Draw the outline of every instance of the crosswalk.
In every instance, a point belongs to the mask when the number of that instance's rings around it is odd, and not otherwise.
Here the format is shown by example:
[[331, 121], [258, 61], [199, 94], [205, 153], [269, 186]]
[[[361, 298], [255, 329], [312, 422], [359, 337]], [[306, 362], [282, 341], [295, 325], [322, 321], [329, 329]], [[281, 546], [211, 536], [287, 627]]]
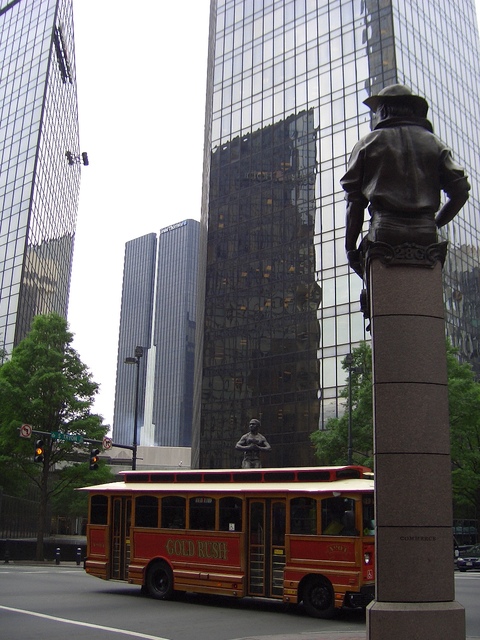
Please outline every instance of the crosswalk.
[[456, 571], [454, 575], [455, 575], [455, 579], [462, 580], [480, 580], [480, 572], [460, 572]]

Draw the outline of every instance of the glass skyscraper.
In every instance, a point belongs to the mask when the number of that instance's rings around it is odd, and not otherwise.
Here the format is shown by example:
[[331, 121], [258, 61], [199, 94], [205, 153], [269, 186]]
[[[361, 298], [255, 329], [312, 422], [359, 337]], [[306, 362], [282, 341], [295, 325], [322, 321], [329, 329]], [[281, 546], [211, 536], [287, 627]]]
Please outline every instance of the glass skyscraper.
[[201, 235], [200, 282], [205, 288], [205, 307], [199, 310], [196, 409], [192, 465], [203, 467], [239, 466], [235, 445], [251, 417], [258, 417], [272, 448], [267, 464], [283, 466], [315, 463], [308, 435], [343, 410], [339, 394], [346, 381], [341, 360], [368, 336], [359, 303], [362, 281], [347, 266], [344, 249], [345, 201], [339, 182], [354, 144], [371, 129], [371, 115], [363, 100], [391, 83], [403, 83], [428, 100], [435, 133], [452, 148], [457, 162], [465, 167], [473, 187], [468, 204], [444, 232], [451, 245], [444, 271], [447, 335], [480, 374], [478, 314], [480, 278], [479, 236], [478, 165], [480, 118], [480, 61], [474, 0], [426, 0], [421, 3], [405, 0], [212, 0], [207, 95], [204, 188]]
[[160, 230], [158, 240], [155, 234], [149, 234], [126, 243], [120, 324], [113, 431], [113, 438], [116, 443], [132, 445], [136, 392], [136, 367], [126, 365], [124, 359], [134, 357], [136, 346], [143, 347], [143, 356], [139, 359], [138, 410], [137, 421], [139, 432], [139, 444], [155, 446], [185, 447], [191, 444], [193, 409], [193, 384], [195, 341], [199, 222], [194, 220], [185, 220]]
[[[125, 248], [122, 295], [120, 317], [116, 383], [113, 425], [113, 440], [118, 444], [132, 445], [136, 403], [138, 402], [138, 426], [140, 431], [144, 422], [146, 371], [149, 356], [148, 351], [151, 339], [155, 283], [156, 249], [157, 240], [156, 234], [151, 233], [126, 243]], [[136, 367], [127, 365], [124, 360], [135, 356], [136, 346], [145, 348], [139, 363], [138, 399], [136, 395]]]
[[0, 138], [2, 142], [0, 162], [0, 352], [3, 357], [27, 335], [34, 315], [55, 312], [65, 317], [67, 312], [80, 180], [80, 166], [87, 158], [80, 153], [79, 145], [72, 0], [4, 0], [0, 5]]

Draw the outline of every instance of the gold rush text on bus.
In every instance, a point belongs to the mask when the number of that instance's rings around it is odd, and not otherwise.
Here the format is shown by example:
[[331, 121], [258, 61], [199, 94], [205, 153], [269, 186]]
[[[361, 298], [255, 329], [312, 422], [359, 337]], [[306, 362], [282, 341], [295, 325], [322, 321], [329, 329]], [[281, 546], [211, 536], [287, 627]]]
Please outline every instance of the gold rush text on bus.
[[227, 560], [227, 553], [228, 550], [226, 542], [212, 541], [208, 541], [181, 539], [168, 539], [166, 545], [166, 550], [169, 556], [194, 557]]

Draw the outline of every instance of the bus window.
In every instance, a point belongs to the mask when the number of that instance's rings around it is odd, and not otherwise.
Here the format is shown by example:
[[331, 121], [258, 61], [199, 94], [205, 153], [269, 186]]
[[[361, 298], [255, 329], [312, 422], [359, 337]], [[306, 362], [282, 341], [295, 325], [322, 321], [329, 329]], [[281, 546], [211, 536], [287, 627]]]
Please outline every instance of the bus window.
[[355, 500], [348, 498], [335, 497], [322, 500], [322, 535], [334, 535], [355, 536], [359, 534], [355, 527]]
[[162, 528], [175, 528], [184, 529], [185, 527], [186, 515], [186, 502], [185, 498], [177, 496], [171, 496], [162, 498], [161, 519], [162, 517], [161, 524]]
[[316, 535], [316, 522], [317, 518], [316, 513], [316, 500], [308, 497], [292, 498], [290, 505], [290, 533], [295, 534], [312, 535]]
[[271, 537], [272, 545], [283, 547], [285, 544], [286, 511], [285, 502], [272, 502], [271, 523], [271, 527], [272, 533]]
[[374, 501], [373, 495], [371, 496], [364, 496], [362, 501], [363, 515], [363, 535], [374, 535], [375, 531]]
[[142, 527], [154, 528], [158, 527], [158, 498], [153, 496], [141, 496], [135, 499], [135, 526]]
[[230, 497], [220, 498], [219, 505], [219, 525], [220, 531], [242, 531], [242, 501], [240, 498]]
[[93, 495], [91, 499], [91, 503], [90, 522], [92, 524], [103, 525], [107, 525], [108, 501], [107, 496], [101, 495]]
[[190, 498], [190, 517], [189, 528], [199, 530], [215, 530], [215, 500], [210, 497], [199, 496]]

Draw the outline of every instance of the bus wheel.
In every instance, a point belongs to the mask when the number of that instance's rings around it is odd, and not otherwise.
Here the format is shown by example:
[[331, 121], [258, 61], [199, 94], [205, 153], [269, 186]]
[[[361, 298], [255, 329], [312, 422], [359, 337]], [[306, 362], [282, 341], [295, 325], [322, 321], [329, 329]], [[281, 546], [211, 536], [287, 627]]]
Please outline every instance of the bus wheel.
[[327, 579], [320, 577], [311, 577], [306, 583], [303, 589], [303, 601], [305, 609], [309, 615], [319, 618], [331, 618], [335, 611], [334, 592], [331, 584]]
[[169, 566], [163, 562], [155, 562], [148, 570], [146, 578], [146, 587], [149, 595], [154, 598], [159, 599], [168, 599], [173, 594], [173, 575]]

